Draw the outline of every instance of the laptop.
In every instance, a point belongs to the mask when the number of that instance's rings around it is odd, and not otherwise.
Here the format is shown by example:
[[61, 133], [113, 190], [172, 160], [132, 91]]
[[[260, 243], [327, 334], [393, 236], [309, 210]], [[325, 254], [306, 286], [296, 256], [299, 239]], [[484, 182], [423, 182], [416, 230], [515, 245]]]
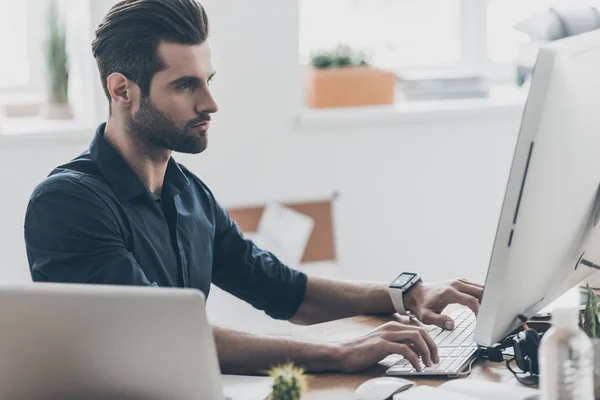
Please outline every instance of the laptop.
[[235, 393], [245, 392], [244, 398], [251, 393], [254, 399], [264, 399], [270, 395], [269, 378], [258, 377], [221, 376], [214, 339], [205, 312], [205, 298], [202, 292], [192, 289], [184, 289], [42, 283], [0, 286], [0, 319], [3, 323], [0, 338], [0, 398], [13, 399], [68, 398], [204, 400], [225, 400], [223, 381], [230, 382]]

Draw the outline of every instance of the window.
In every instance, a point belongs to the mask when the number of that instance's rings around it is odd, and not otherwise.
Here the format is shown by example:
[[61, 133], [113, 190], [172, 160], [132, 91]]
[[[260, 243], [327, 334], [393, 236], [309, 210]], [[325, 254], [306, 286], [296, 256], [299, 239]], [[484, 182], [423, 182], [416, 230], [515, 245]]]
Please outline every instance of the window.
[[90, 34], [93, 30], [91, 25], [92, 5], [103, 2], [92, 0], [0, 0], [0, 54], [5, 55], [0, 63], [0, 116], [3, 121], [1, 134], [7, 131], [21, 132], [29, 130], [37, 132], [40, 126], [46, 125], [45, 104], [48, 98], [48, 81], [45, 51], [45, 43], [48, 37], [49, 13], [52, 2], [56, 1], [60, 20], [66, 30], [69, 65], [69, 101], [74, 113], [73, 125], [94, 120], [96, 111], [90, 104], [95, 104], [95, 99], [97, 78], [95, 74], [96, 67], [94, 60], [90, 55]]
[[25, 1], [2, 1], [0, 4], [0, 54], [11, 55], [8, 57], [2, 57], [2, 61], [0, 64], [0, 88], [25, 86], [29, 83], [28, 42], [28, 30], [26, 29], [27, 9]]
[[2, 58], [0, 65], [0, 94], [13, 94], [17, 93], [34, 94], [39, 94], [43, 89], [45, 78], [43, 51], [44, 30], [46, 26], [46, 13], [51, 0], [17, 0], [8, 1], [0, 0], [0, 54], [10, 55]]
[[373, 64], [386, 68], [420, 68], [477, 70], [495, 79], [514, 79], [514, 67], [520, 44], [530, 39], [525, 34], [515, 30], [514, 25], [525, 18], [550, 7], [581, 7], [600, 6], [600, 0], [393, 0], [300, 0], [300, 50], [301, 62], [306, 63], [312, 51], [342, 44], [365, 50]]
[[300, 14], [301, 44], [301, 53], [304, 58], [308, 57], [312, 50], [333, 47], [339, 44], [346, 44], [363, 49], [370, 55], [373, 62], [383, 66], [403, 67], [451, 65], [458, 63], [461, 55], [460, 32], [460, 0], [326, 0], [301, 0]]

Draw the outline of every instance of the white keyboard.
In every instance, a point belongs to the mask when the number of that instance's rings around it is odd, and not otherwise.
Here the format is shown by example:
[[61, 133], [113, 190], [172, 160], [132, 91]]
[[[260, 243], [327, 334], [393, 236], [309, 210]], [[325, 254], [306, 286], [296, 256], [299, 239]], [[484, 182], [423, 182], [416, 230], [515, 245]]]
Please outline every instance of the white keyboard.
[[477, 345], [474, 339], [474, 333], [476, 322], [476, 318], [470, 309], [464, 307], [460, 307], [449, 314], [455, 320], [455, 329], [452, 331], [444, 330], [436, 326], [428, 326], [427, 330], [437, 345], [440, 359], [440, 363], [425, 368], [421, 371], [416, 371], [410, 363], [406, 359], [402, 358], [391, 366], [386, 372], [387, 375], [453, 375], [457, 374], [463, 370], [473, 358], [477, 350]]

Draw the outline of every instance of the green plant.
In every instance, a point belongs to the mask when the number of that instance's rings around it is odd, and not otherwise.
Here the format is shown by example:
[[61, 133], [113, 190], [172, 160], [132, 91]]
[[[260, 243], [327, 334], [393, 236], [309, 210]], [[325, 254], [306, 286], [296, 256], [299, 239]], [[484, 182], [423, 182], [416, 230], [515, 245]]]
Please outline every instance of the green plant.
[[319, 69], [347, 67], [354, 66], [362, 66], [367, 65], [365, 54], [361, 51], [354, 50], [347, 46], [341, 45], [333, 49], [330, 49], [318, 51], [311, 54], [311, 65], [315, 68]]
[[308, 385], [307, 379], [303, 368], [294, 366], [291, 362], [286, 364], [274, 366], [271, 370], [268, 371], [269, 376], [274, 379], [273, 387], [273, 391], [271, 395], [271, 400], [300, 400]]
[[47, 15], [48, 29], [48, 36], [45, 43], [45, 51], [49, 88], [49, 101], [53, 103], [58, 103], [63, 104], [68, 102], [68, 85], [69, 75], [68, 56], [66, 46], [66, 29], [63, 23], [59, 19], [59, 14], [56, 0], [53, 0], [50, 4]]
[[587, 298], [585, 310], [580, 315], [580, 326], [586, 333], [590, 338], [596, 338], [600, 337], [600, 322], [598, 316], [598, 297], [593, 289], [587, 285], [586, 289], [587, 293]]

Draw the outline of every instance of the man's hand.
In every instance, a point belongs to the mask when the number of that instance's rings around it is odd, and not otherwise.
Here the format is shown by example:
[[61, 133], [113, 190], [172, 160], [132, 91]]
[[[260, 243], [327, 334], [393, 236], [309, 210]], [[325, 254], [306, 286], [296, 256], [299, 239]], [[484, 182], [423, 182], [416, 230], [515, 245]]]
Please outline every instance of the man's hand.
[[389, 322], [379, 327], [363, 337], [340, 344], [335, 369], [347, 373], [356, 373], [371, 367], [388, 356], [394, 354], [400, 354], [412, 364], [415, 369], [420, 371], [422, 366], [419, 360], [420, 358], [426, 366], [431, 366], [432, 362], [439, 363], [439, 358], [436, 344], [424, 328], [395, 322]]
[[404, 302], [406, 309], [414, 314], [423, 323], [429, 325], [436, 325], [444, 329], [450, 330], [454, 329], [454, 321], [448, 316], [440, 313], [449, 305], [456, 303], [467, 306], [476, 314], [478, 313], [480, 302], [483, 292], [483, 286], [463, 279], [458, 280], [429, 284], [419, 283], [404, 294]]

